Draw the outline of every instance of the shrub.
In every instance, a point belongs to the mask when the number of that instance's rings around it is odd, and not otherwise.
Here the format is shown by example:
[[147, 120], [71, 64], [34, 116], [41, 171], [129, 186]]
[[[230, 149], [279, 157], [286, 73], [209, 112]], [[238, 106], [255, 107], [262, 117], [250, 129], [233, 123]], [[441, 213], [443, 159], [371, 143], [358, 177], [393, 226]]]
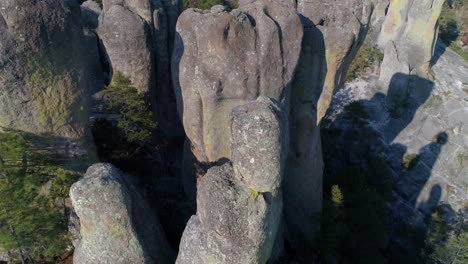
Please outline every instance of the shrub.
[[[454, 213], [449, 207], [449, 212], [443, 209], [447, 206], [440, 206], [431, 216], [428, 221], [429, 230], [425, 242], [425, 247], [421, 253], [425, 263], [434, 264], [468, 263], [468, 223], [466, 217], [463, 212]], [[455, 214], [455, 216], [449, 216], [449, 214]], [[454, 218], [450, 221], [448, 220]]]
[[355, 101], [345, 106], [345, 109], [344, 109], [349, 116], [354, 120], [365, 120], [369, 119], [369, 115], [364, 106], [361, 102], [357, 101]]
[[29, 144], [21, 134], [9, 132], [0, 133], [0, 245], [7, 250], [18, 251], [22, 260], [33, 263], [40, 261], [53, 261], [63, 254], [70, 243], [68, 236], [67, 221], [67, 215], [65, 203], [71, 184], [79, 177], [77, 173], [67, 170], [48, 157], [29, 149]]
[[405, 154], [403, 158], [403, 168], [407, 171], [412, 170], [417, 164], [420, 158], [418, 154]]
[[112, 118], [104, 119], [99, 119], [95, 121], [92, 129], [93, 135], [97, 148], [100, 160], [106, 162], [111, 162], [122, 169], [129, 168], [138, 168], [145, 161], [139, 156], [141, 150], [151, 145], [154, 140], [154, 133], [157, 126], [154, 115], [146, 101], [144, 95], [137, 90], [132, 84], [129, 78], [125, 77], [122, 73], [118, 72], [114, 74], [111, 84], [104, 91], [104, 112], [117, 116], [116, 121]]
[[121, 130], [128, 142], [138, 142], [145, 143], [151, 140], [152, 136], [152, 132], [156, 129], [156, 124], [154, 116], [148, 105], [145, 101], [144, 95], [137, 90], [132, 84], [129, 78], [125, 76], [120, 72], [117, 72], [113, 77], [111, 84], [104, 90], [105, 103], [104, 110], [109, 113], [119, 114], [117, 127]]
[[346, 79], [350, 81], [357, 78], [357, 77], [365, 72], [365, 70], [372, 66], [373, 62], [381, 62], [383, 59], [383, 53], [375, 47], [373, 47], [369, 39], [366, 38], [349, 67]]

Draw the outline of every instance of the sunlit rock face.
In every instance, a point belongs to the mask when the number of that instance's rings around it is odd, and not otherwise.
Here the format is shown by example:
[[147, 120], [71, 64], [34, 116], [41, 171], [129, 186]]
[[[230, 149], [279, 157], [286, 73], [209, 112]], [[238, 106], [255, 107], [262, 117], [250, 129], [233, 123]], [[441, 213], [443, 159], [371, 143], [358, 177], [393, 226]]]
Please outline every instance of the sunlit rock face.
[[183, 121], [185, 130], [192, 145], [195, 156], [199, 161], [213, 162], [223, 158], [230, 158], [228, 113], [236, 106], [254, 100], [260, 95], [271, 97], [283, 102], [287, 101], [293, 75], [299, 57], [302, 28], [298, 17], [293, 8], [284, 3], [259, 1], [242, 7], [229, 13], [222, 6], [216, 6], [210, 11], [189, 9], [180, 16], [177, 27], [176, 44], [173, 59], [173, 76], [178, 103], [178, 109]]
[[139, 194], [127, 176], [110, 164], [99, 163], [91, 166], [83, 178], [71, 186], [70, 197], [80, 224], [80, 239], [75, 242], [75, 249], [73, 259], [73, 263], [114, 263], [118, 264], [133, 263], [173, 263], [173, 254], [167, 243], [165, 235], [156, 216], [147, 203]]
[[[93, 156], [93, 149], [89, 139], [88, 121], [89, 95], [88, 87], [91, 82], [91, 73], [88, 68], [94, 59], [88, 52], [89, 46], [83, 31], [79, 5], [74, 1], [44, 1], [4, 0], [0, 4], [0, 126], [7, 129], [19, 130], [35, 134], [42, 134], [45, 138], [39, 143], [46, 144], [45, 149], [56, 149], [65, 153], [67, 159], [71, 157], [81, 157], [88, 158]], [[75, 163], [79, 163], [78, 158]]]
[[[323, 83], [323, 88], [318, 103], [317, 118], [318, 122], [325, 115], [334, 93], [337, 88], [344, 83], [348, 67], [365, 37], [372, 12], [372, 0], [330, 0], [326, 1], [318, 0], [307, 1], [299, 0], [297, 3], [297, 12], [303, 16], [304, 24], [308, 27], [314, 26], [322, 33], [325, 45], [325, 55], [326, 65], [325, 78], [316, 80]], [[318, 69], [314, 70], [321, 70], [322, 65], [318, 63]], [[312, 45], [305, 42], [304, 45]]]
[[177, 263], [266, 263], [270, 258], [282, 215], [282, 202], [281, 185], [287, 152], [287, 119], [285, 114], [276, 103], [265, 97], [260, 97], [256, 101], [234, 108], [231, 114], [232, 151], [233, 155], [232, 162], [210, 168], [199, 184], [199, 188], [197, 196], [197, 214], [191, 218], [184, 232], [181, 243]]
[[2, 66], [0, 70], [1, 77], [0, 82], [0, 126], [23, 130], [28, 132], [49, 133], [78, 138], [84, 134], [87, 117], [86, 84], [87, 73], [85, 69], [86, 63], [86, 50], [78, 6], [58, 1], [43, 2], [35, 4], [30, 1], [14, 0], [0, 2], [0, 58]]
[[415, 1], [411, 0], [403, 0], [399, 1], [392, 1], [390, 5], [378, 39], [378, 44], [385, 54], [380, 73], [379, 84], [383, 92], [386, 92], [390, 86], [393, 75], [398, 72], [409, 75], [416, 75], [422, 78], [429, 79], [433, 79], [430, 68], [432, 55], [434, 50], [437, 38], [437, 20], [441, 12], [444, 0], [438, 0], [434, 1], [430, 0]]
[[[293, 76], [298, 62], [303, 31], [299, 18], [294, 8], [287, 1], [258, 1], [229, 12], [222, 6], [216, 6], [208, 11], [189, 9], [184, 12], [178, 20], [175, 46], [173, 56], [172, 73], [179, 111], [188, 140], [184, 159], [187, 161], [192, 154], [195, 161], [206, 163], [215, 162], [223, 158], [231, 158], [229, 122], [229, 115], [234, 107], [256, 100], [260, 95], [278, 100], [284, 109], [288, 109]], [[186, 168], [186, 190], [195, 199], [195, 176], [191, 172], [194, 168]], [[192, 162], [186, 162], [189, 166]]]

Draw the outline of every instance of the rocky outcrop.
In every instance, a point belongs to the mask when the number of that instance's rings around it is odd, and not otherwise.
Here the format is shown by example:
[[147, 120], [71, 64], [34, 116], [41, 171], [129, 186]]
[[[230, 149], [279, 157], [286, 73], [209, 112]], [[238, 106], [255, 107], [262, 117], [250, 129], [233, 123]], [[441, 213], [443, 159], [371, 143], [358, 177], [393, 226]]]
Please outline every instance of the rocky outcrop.
[[[5, 0], [0, 3], [0, 126], [4, 128], [24, 131], [35, 134], [44, 134], [49, 143], [46, 149], [54, 149], [56, 145], [60, 145], [60, 149], [67, 148], [67, 153], [71, 153], [68, 158], [75, 155], [91, 157], [93, 152], [88, 136], [89, 132], [87, 128], [89, 103], [88, 85], [92, 82], [89, 71], [87, 67], [93, 59], [88, 53], [88, 43], [84, 35], [80, 14], [80, 6], [74, 1], [65, 1], [53, 0], [49, 1]], [[70, 144], [62, 145], [61, 141], [66, 141]]]
[[[348, 68], [366, 35], [372, 12], [372, 0], [331, 0], [327, 1], [317, 0], [308, 1], [300, 0], [297, 3], [297, 10], [303, 17], [303, 23], [306, 28], [316, 27], [322, 33], [325, 45], [325, 56], [326, 62], [325, 79], [320, 74], [315, 82], [323, 83], [323, 89], [319, 91], [320, 95], [317, 105], [317, 121], [319, 122], [325, 114], [331, 101], [333, 94], [345, 81]], [[311, 71], [322, 71], [323, 67], [323, 62], [316, 63], [317, 68], [312, 67]], [[307, 46], [314, 45], [304, 41], [303, 46], [307, 52]], [[318, 34], [313, 32], [309, 29], [310, 34]], [[304, 59], [308, 56], [300, 56]]]
[[[379, 79], [379, 85], [383, 92], [387, 92], [390, 86], [395, 73], [401, 73], [407, 75], [416, 75], [422, 78], [428, 79], [432, 79], [432, 74], [430, 69], [432, 56], [436, 42], [437, 36], [437, 20], [440, 14], [444, 0], [422, 0], [420, 1], [408, 0], [402, 1], [392, 1], [389, 7], [378, 41], [379, 47], [384, 50], [384, 59], [381, 68]], [[401, 83], [407, 83], [409, 79], [401, 79]]]
[[99, 37], [101, 38], [112, 67], [113, 72], [119, 71], [130, 78], [135, 86], [141, 91], [147, 93], [154, 92], [155, 78], [155, 68], [151, 28], [143, 18], [121, 5], [113, 5], [109, 6], [109, 1], [104, 1], [104, 11], [100, 20], [98, 31]]
[[170, 78], [170, 59], [175, 33], [175, 22], [181, 11], [181, 0], [145, 0], [141, 1], [121, 0], [103, 0], [103, 12], [99, 20], [98, 34], [102, 41], [110, 62], [113, 72], [119, 71], [130, 78], [135, 86], [141, 91], [145, 92], [157, 116], [160, 130], [169, 136], [182, 133], [177, 119], [175, 99]]
[[148, 205], [125, 175], [116, 168], [109, 164], [95, 164], [89, 168], [85, 176], [71, 187], [70, 195], [74, 209], [79, 219], [81, 239], [75, 245], [73, 263], [117, 263], [171, 263], [173, 259], [172, 252], [168, 245], [163, 231], [159, 224], [158, 220]]
[[222, 165], [213, 167], [209, 170], [200, 182], [197, 197], [198, 210], [196, 215], [191, 218], [182, 237], [177, 263], [266, 263], [270, 257], [282, 214], [281, 182], [287, 153], [287, 126], [286, 117], [279, 107], [268, 98], [261, 97], [256, 101], [234, 108], [231, 117], [232, 147], [233, 159], [232, 164], [228, 162]]
[[344, 83], [348, 67], [366, 36], [372, 12], [371, 1], [366, 0], [336, 1], [318, 1], [297, 1], [297, 10], [302, 16], [302, 22], [304, 29], [304, 35], [300, 60], [297, 72], [294, 78], [291, 101], [290, 124], [291, 141], [287, 169], [287, 176], [284, 182], [285, 217], [289, 235], [288, 241], [295, 247], [307, 249], [318, 235], [322, 205], [322, 191], [323, 163], [319, 129], [318, 125], [326, 112], [335, 91]]
[[[287, 109], [292, 78], [298, 61], [302, 36], [302, 29], [299, 18], [293, 7], [286, 2], [278, 1], [259, 1], [244, 5], [238, 9], [228, 12], [225, 7], [215, 6], [209, 11], [187, 9], [180, 17], [177, 24], [177, 34], [173, 58], [172, 71], [179, 112], [189, 141], [185, 157], [188, 161], [192, 152], [196, 162], [206, 163], [215, 162], [223, 158], [231, 158], [229, 122], [228, 116], [233, 108], [254, 100], [261, 95], [276, 99]], [[187, 183], [190, 196], [194, 197], [194, 180], [193, 169], [188, 168], [184, 174], [187, 178]]]

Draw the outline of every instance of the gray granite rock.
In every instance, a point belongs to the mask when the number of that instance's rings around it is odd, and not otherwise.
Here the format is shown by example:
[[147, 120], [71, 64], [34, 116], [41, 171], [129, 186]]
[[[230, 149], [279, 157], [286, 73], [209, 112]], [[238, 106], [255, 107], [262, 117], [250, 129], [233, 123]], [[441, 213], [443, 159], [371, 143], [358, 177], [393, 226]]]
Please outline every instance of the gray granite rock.
[[53, 149], [67, 154], [62, 158], [68, 162], [83, 163], [74, 155], [80, 153], [81, 158], [95, 157], [88, 127], [89, 101], [90, 94], [88, 88], [92, 80], [92, 74], [88, 67], [96, 58], [88, 53], [89, 45], [85, 36], [80, 15], [80, 7], [76, 1], [64, 1], [54, 0], [37, 2], [24, 0], [6, 0], [0, 2], [0, 127], [39, 135], [43, 135], [42, 142], [47, 150]]
[[229, 162], [210, 168], [206, 174], [201, 180], [197, 196], [197, 214], [190, 219], [181, 241], [177, 263], [265, 263], [270, 259], [282, 216], [282, 204], [281, 183], [286, 154], [284, 147], [287, 141], [287, 130], [284, 113], [269, 99], [261, 97], [256, 101], [237, 107], [231, 113], [231, 122], [233, 158], [233, 165]]
[[70, 195], [74, 209], [79, 219], [81, 240], [77, 241], [73, 259], [74, 263], [110, 263], [114, 264], [125, 263], [171, 263], [173, 259], [173, 254], [167, 243], [165, 235], [154, 213], [126, 176], [111, 164], [99, 163], [90, 167], [84, 177], [73, 185], [70, 190]]
[[287, 122], [286, 118], [277, 104], [265, 97], [260, 97], [254, 102], [250, 103], [234, 108], [231, 114], [231, 142], [233, 166], [236, 174], [241, 176], [241, 181], [246, 184], [249, 188], [259, 192], [270, 192], [279, 189], [281, 185], [285, 162], [288, 152], [288, 140], [287, 131]]
[[185, 132], [192, 145], [195, 158], [203, 162], [214, 162], [222, 158], [231, 158], [230, 143], [229, 114], [234, 107], [254, 100], [261, 95], [275, 99], [287, 106], [289, 92], [293, 75], [298, 61], [303, 30], [298, 16], [292, 6], [285, 1], [256, 1], [229, 12], [216, 8], [211, 11], [189, 9], [183, 12], [177, 23], [177, 33], [172, 66], [172, 75], [176, 93], [179, 113], [183, 121]]
[[413, 1], [405, 0], [403, 1], [393, 1], [390, 5], [378, 39], [378, 44], [384, 52], [384, 60], [381, 66], [381, 70], [379, 78], [379, 85], [384, 92], [390, 87], [393, 76], [397, 72], [414, 75], [427, 79], [432, 79], [432, 74], [430, 70], [432, 56], [437, 38], [437, 20], [441, 12], [444, 0], [429, 0]]

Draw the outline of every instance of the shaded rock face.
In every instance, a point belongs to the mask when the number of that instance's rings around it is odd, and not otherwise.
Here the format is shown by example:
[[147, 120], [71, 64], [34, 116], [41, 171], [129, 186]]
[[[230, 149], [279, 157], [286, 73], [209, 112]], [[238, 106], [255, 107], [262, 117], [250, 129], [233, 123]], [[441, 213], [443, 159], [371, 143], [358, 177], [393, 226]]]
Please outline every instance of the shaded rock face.
[[[71, 156], [94, 156], [92, 144], [88, 137], [89, 133], [87, 126], [88, 122], [89, 94], [88, 87], [92, 81], [91, 74], [88, 68], [94, 58], [88, 52], [89, 46], [83, 31], [80, 14], [80, 6], [74, 1], [61, 1], [55, 0], [45, 1], [7, 0], [0, 3], [0, 126], [4, 128], [45, 135], [46, 149], [66, 149], [67, 159]], [[64, 140], [69, 143], [63, 145]]]
[[287, 124], [286, 117], [276, 104], [269, 99], [261, 97], [256, 101], [237, 107], [232, 111], [231, 120], [233, 162], [213, 167], [209, 170], [200, 182], [197, 197], [198, 210], [196, 215], [191, 218], [182, 237], [177, 263], [265, 263], [269, 260], [278, 230], [282, 214], [281, 180], [285, 163], [287, 140]]
[[101, 38], [112, 67], [113, 72], [119, 71], [130, 78], [135, 86], [141, 91], [147, 93], [154, 92], [155, 78], [154, 72], [155, 68], [153, 53], [153, 47], [150, 27], [143, 18], [121, 5], [113, 5], [108, 8], [108, 2], [104, 1], [104, 11], [101, 18], [98, 33]]
[[141, 0], [137, 1], [125, 0], [103, 0], [103, 13], [99, 19], [98, 33], [101, 38], [113, 72], [119, 71], [130, 77], [133, 83], [140, 91], [145, 92], [157, 116], [160, 130], [170, 136], [181, 133], [176, 108], [175, 99], [170, 77], [170, 60], [175, 34], [175, 24], [182, 7], [182, 2], [178, 0]]
[[85, 68], [87, 62], [86, 47], [81, 23], [79, 6], [72, 1], [51, 1], [35, 3], [24, 0], [7, 0], [0, 3], [0, 94], [0, 126], [35, 133], [47, 133], [74, 138], [82, 138], [86, 132], [88, 104], [86, 87], [88, 75]]
[[318, 125], [326, 112], [335, 91], [344, 83], [348, 67], [366, 36], [372, 12], [372, 5], [370, 0], [335, 1], [297, 1], [297, 7], [304, 29], [304, 35], [298, 69], [294, 78], [291, 100], [290, 125], [290, 148], [287, 167], [287, 175], [284, 184], [285, 217], [289, 235], [288, 240], [296, 248], [308, 248], [318, 235], [322, 205], [322, 191], [323, 165], [320, 133]]
[[[434, 1], [430, 0], [417, 1], [411, 0], [405, 0], [403, 1], [392, 1], [388, 9], [388, 13], [382, 26], [381, 32], [378, 41], [379, 47], [384, 50], [384, 59], [381, 68], [379, 79], [379, 85], [384, 93], [387, 91], [394, 74], [398, 72], [408, 75], [416, 75], [422, 78], [432, 79], [430, 68], [431, 64], [431, 60], [437, 37], [437, 20], [441, 12], [444, 0], [438, 0]], [[401, 83], [408, 82], [408, 79], [402, 79]]]
[[234, 107], [254, 100], [261, 95], [276, 99], [287, 108], [292, 78], [298, 61], [303, 30], [295, 10], [288, 3], [257, 1], [230, 12], [219, 6], [215, 6], [209, 11], [187, 9], [180, 17], [177, 24], [177, 34], [173, 58], [172, 71], [178, 106], [178, 110], [181, 117], [196, 160], [203, 162], [214, 162], [222, 158], [231, 158], [231, 152], [229, 142], [229, 114]]
[[[297, 3], [297, 12], [303, 16], [304, 26], [309, 27], [315, 25], [323, 35], [325, 46], [326, 71], [324, 79], [317, 79], [319, 83], [323, 83], [323, 88], [318, 99], [317, 120], [319, 122], [325, 114], [331, 101], [334, 92], [344, 83], [347, 71], [349, 66], [366, 35], [372, 12], [372, 0], [331, 0], [327, 1], [317, 0], [308, 1], [300, 0]], [[313, 71], [320, 71], [322, 67], [322, 63], [318, 63], [318, 69], [313, 69]], [[304, 42], [303, 46], [312, 45]]]
[[84, 177], [72, 186], [70, 190], [71, 201], [80, 223], [80, 240], [75, 242], [74, 263], [171, 263], [173, 259], [172, 252], [168, 245], [163, 231], [159, 224], [158, 220], [151, 210], [149, 206], [138, 193], [125, 175], [112, 165], [102, 163], [91, 166]]

